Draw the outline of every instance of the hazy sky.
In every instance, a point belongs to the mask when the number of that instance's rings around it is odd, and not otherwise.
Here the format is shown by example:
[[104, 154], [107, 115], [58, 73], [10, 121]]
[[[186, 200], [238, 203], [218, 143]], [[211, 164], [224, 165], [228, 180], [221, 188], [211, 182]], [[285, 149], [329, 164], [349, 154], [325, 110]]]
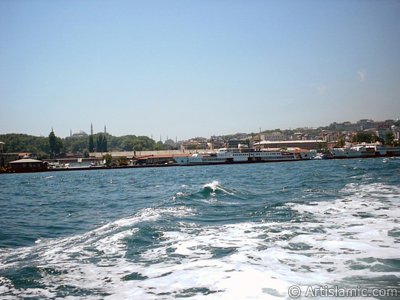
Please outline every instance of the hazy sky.
[[400, 1], [382, 0], [289, 1], [247, 0], [108, 1], [92, 0], [80, 1], [0, 0], [0, 133], [24, 133], [47, 136], [53, 126], [56, 136], [64, 137], [80, 130], [89, 131], [92, 122], [95, 132], [102, 131], [105, 124], [109, 133], [119, 136], [129, 134], [178, 139], [241, 132], [258, 132], [259, 128], [266, 129], [327, 125], [335, 121], [356, 121], [362, 118], [371, 118], [376, 120], [397, 119], [400, 115]]

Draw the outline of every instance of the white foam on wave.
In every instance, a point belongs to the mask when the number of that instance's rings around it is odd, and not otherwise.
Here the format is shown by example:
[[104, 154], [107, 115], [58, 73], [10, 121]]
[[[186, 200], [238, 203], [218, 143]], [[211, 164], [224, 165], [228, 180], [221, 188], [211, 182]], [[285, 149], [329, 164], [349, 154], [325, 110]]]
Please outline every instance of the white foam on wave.
[[[134, 216], [116, 221], [81, 236], [53, 241], [44, 241], [32, 247], [18, 250], [19, 254], [0, 259], [6, 268], [18, 263], [18, 258], [37, 252], [38, 267], [46, 268], [52, 267], [61, 272], [56, 276], [46, 273], [42, 279], [47, 291], [22, 291], [19, 295], [47, 293], [54, 293], [58, 287], [67, 285], [107, 293], [100, 298], [109, 299], [167, 299], [179, 296], [193, 296], [197, 299], [205, 298], [220, 299], [241, 299], [246, 298], [279, 299], [288, 298], [287, 289], [292, 285], [327, 285], [345, 281], [352, 277], [371, 277], [389, 275], [400, 276], [399, 272], [381, 270], [378, 274], [371, 269], [371, 264], [364, 259], [400, 259], [400, 243], [390, 232], [399, 229], [398, 217], [400, 213], [400, 188], [381, 184], [361, 185], [349, 184], [342, 192], [343, 198], [332, 201], [323, 201], [306, 204], [290, 203], [285, 207], [297, 213], [302, 221], [253, 223], [249, 222], [218, 226], [202, 226], [191, 223], [179, 223], [180, 229], [163, 232], [158, 244], [141, 253], [137, 261], [127, 259], [124, 239], [136, 233], [135, 223], [148, 220], [156, 220], [166, 214], [190, 215], [194, 212], [185, 207], [166, 209], [146, 209]], [[100, 297], [94, 294], [85, 298], [95, 299]], [[135, 273], [139, 278], [125, 279]], [[364, 268], [351, 268], [356, 264]], [[374, 261], [375, 266], [381, 262]]]
[[[140, 288], [147, 292], [151, 291], [172, 297], [178, 295], [183, 291], [195, 288], [208, 290], [216, 298], [236, 299], [250, 297], [266, 297], [264, 290], [269, 289], [268, 299], [273, 299], [285, 296], [288, 286], [287, 277], [290, 273], [290, 267], [282, 263], [281, 259], [289, 257], [285, 252], [280, 252], [278, 248], [265, 248], [265, 232], [269, 230], [266, 225], [246, 223], [242, 224], [230, 225], [218, 227], [210, 227], [198, 232], [199, 228], [195, 226], [191, 228], [187, 226], [182, 232], [166, 232], [163, 236], [164, 243], [156, 249], [150, 249], [141, 256], [146, 262], [150, 263], [156, 259], [162, 258], [162, 262], [148, 266], [142, 266], [136, 270], [149, 279], [140, 282]], [[304, 274], [291, 274], [298, 280], [302, 279]], [[195, 298], [202, 298], [198, 293]], [[274, 226], [273, 222], [267, 226]], [[281, 272], [281, 277], [277, 276]]]
[[[136, 270], [149, 278], [140, 282], [140, 289], [166, 295], [175, 296], [187, 290], [195, 288], [204, 288], [213, 293], [212, 298], [232, 299], [237, 298], [258, 298], [279, 299], [288, 297], [287, 290], [292, 285], [331, 285], [339, 283], [351, 284], [351, 277], [371, 278], [388, 275], [400, 277], [400, 273], [389, 270], [374, 271], [364, 259], [373, 258], [378, 261], [373, 264], [379, 264], [378, 259], [400, 259], [400, 245], [396, 238], [390, 235], [390, 231], [398, 229], [397, 218], [400, 212], [400, 188], [378, 184], [362, 186], [349, 185], [342, 192], [348, 195], [339, 200], [305, 204], [291, 203], [286, 206], [297, 212], [305, 219], [301, 222], [244, 223], [220, 226], [200, 227], [195, 225], [185, 226], [178, 231], [164, 233], [161, 245], [142, 254], [142, 258], [149, 264]], [[151, 265], [156, 258], [161, 258], [162, 262]], [[199, 292], [195, 298], [208, 297]], [[353, 266], [365, 264], [363, 268], [353, 268]], [[134, 290], [139, 287], [134, 285], [130, 287]]]
[[215, 180], [210, 183], [205, 184], [203, 187], [204, 188], [209, 188], [214, 192], [216, 191], [219, 185], [219, 182]]
[[220, 185], [219, 181], [215, 180], [210, 183], [205, 184], [203, 187], [205, 189], [210, 189], [214, 193], [218, 190], [223, 192], [224, 193], [231, 195], [235, 195], [236, 194], [232, 191]]
[[[103, 293], [116, 293], [118, 286], [123, 285], [123, 276], [131, 273], [134, 268], [132, 263], [125, 259], [127, 249], [126, 238], [135, 234], [138, 230], [135, 225], [142, 222], [152, 222], [169, 215], [178, 216], [187, 216], [193, 213], [192, 209], [180, 206], [172, 208], [147, 208], [130, 217], [120, 219], [81, 235], [57, 239], [39, 239], [34, 246], [15, 249], [3, 250], [0, 259], [0, 268], [5, 269], [30, 267], [35, 266], [41, 274], [40, 283], [47, 288], [40, 288], [16, 289], [8, 279], [0, 277], [0, 294], [20, 297], [55, 297], [57, 289], [64, 286], [69, 286], [81, 289], [86, 289]], [[98, 299], [99, 295], [94, 294], [85, 298], [89, 299]], [[44, 271], [52, 268], [57, 275]]]
[[[353, 260], [368, 257], [377, 257], [387, 259], [400, 259], [400, 246], [394, 237], [390, 236], [390, 231], [398, 228], [398, 217], [400, 213], [400, 188], [381, 184], [374, 184], [362, 186], [350, 184], [343, 190], [351, 195], [334, 201], [320, 202], [316, 205], [296, 204], [290, 204], [291, 208], [304, 215], [311, 215], [321, 223], [315, 223], [314, 227], [320, 229], [320, 233], [304, 233], [293, 238], [290, 242], [303, 242], [316, 248], [324, 249], [320, 255], [325, 261], [333, 261], [338, 266], [335, 255], [340, 255], [341, 259]], [[307, 228], [312, 228], [312, 224], [306, 223]], [[355, 275], [359, 271], [349, 272]], [[345, 265], [340, 266], [346, 270]], [[347, 275], [350, 275], [348, 270]]]

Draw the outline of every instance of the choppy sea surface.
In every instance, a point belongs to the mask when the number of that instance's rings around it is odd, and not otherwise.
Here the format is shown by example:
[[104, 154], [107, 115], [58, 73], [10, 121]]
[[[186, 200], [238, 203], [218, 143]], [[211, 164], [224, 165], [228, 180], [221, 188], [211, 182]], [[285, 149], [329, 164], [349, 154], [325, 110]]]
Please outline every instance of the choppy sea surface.
[[[374, 159], [330, 160], [256, 164], [107, 170], [0, 175], [0, 299], [61, 299], [167, 299], [183, 297], [198, 299], [289, 299], [294, 296], [304, 296], [309, 286], [378, 289], [396, 289], [400, 293], [400, 158], [378, 158]], [[382, 292], [361, 299], [386, 299], [390, 297]], [[288, 292], [294, 285], [300, 288], [295, 295]]]

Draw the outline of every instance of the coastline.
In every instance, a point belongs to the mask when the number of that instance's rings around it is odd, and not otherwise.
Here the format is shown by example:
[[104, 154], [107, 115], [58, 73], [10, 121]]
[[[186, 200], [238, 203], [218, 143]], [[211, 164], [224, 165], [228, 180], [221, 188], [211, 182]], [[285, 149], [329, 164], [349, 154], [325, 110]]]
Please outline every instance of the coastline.
[[17, 171], [19, 172], [12, 171], [4, 172], [0, 172], [0, 174], [9, 174], [32, 173], [54, 172], [69, 171], [87, 171], [104, 170], [127, 169], [155, 168], [176, 167], [204, 166], [217, 165], [226, 165], [249, 164], [269, 163], [292, 162], [306, 161], [325, 160], [339, 160], [356, 159], [379, 158], [389, 158], [400, 157], [400, 155], [380, 155], [378, 156], [373, 156], [351, 157], [329, 157], [322, 159], [308, 159], [286, 160], [262, 161], [235, 161], [217, 162], [195, 163], [191, 164], [183, 165], [176, 163], [155, 164], [139, 165], [115, 166], [94, 166], [59, 168], [55, 168], [39, 170], [29, 171]]

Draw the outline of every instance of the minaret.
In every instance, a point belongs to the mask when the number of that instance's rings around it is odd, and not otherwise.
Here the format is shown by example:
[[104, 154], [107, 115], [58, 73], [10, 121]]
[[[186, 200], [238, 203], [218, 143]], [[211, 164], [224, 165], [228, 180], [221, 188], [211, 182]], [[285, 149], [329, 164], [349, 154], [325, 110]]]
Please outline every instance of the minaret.
[[93, 135], [93, 124], [91, 122], [91, 135]]
[[72, 137], [72, 129], [70, 129], [70, 137]]
[[104, 125], [104, 134], [106, 134], [106, 125]]

